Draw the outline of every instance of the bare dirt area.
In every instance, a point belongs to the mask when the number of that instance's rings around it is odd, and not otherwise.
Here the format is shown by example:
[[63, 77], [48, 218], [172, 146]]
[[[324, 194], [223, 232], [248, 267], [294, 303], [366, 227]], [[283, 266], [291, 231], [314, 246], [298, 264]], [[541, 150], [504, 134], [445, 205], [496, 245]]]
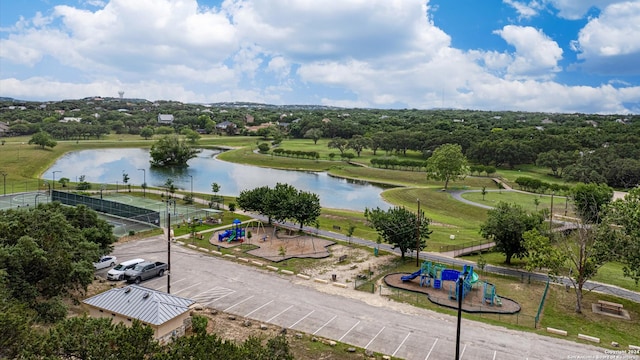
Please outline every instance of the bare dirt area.
[[[242, 244], [249, 244], [259, 247], [246, 253], [263, 258], [274, 262], [278, 262], [293, 258], [325, 258], [331, 255], [327, 248], [335, 243], [334, 242], [307, 234], [300, 234], [297, 232], [278, 228], [259, 226], [250, 226], [243, 229], [245, 236], [239, 240], [221, 240], [220, 236], [225, 231], [216, 231], [211, 237], [209, 241], [212, 244], [224, 248], [232, 248], [240, 246]], [[247, 236], [251, 233], [251, 237]]]

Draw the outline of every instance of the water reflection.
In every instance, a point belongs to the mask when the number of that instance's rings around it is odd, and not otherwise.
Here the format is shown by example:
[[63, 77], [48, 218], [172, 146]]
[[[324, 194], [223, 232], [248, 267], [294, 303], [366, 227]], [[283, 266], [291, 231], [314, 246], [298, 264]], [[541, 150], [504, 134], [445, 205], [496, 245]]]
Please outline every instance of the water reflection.
[[154, 187], [161, 187], [170, 177], [177, 187], [189, 191], [193, 185], [193, 192], [211, 193], [211, 185], [214, 181], [220, 185], [219, 195], [237, 196], [241, 191], [262, 186], [274, 186], [278, 183], [287, 183], [298, 189], [318, 194], [323, 207], [363, 211], [365, 207], [373, 208], [378, 207], [385, 209], [391, 207], [379, 196], [384, 187], [359, 180], [350, 180], [332, 177], [326, 173], [279, 170], [224, 162], [214, 158], [220, 151], [204, 150], [195, 158], [189, 161], [189, 168], [150, 168], [148, 149], [101, 149], [99, 150], [86, 150], [69, 153], [60, 158], [56, 163], [43, 174], [43, 178], [52, 179], [52, 171], [56, 170], [56, 180], [65, 177], [76, 182], [83, 174], [87, 182], [117, 184], [122, 185], [123, 173], [128, 174], [130, 184], [138, 185], [142, 184], [145, 172], [148, 185]]

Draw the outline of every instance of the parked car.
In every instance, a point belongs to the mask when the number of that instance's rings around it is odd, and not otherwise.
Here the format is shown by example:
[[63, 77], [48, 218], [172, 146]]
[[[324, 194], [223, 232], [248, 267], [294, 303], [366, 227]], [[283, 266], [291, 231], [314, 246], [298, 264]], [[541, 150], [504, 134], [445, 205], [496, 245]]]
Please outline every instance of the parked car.
[[113, 267], [117, 262], [117, 258], [114, 256], [108, 255], [110, 256], [102, 256], [99, 260], [98, 262], [93, 263], [95, 270], [98, 270], [110, 267]]
[[125, 271], [125, 279], [129, 283], [135, 283], [137, 284], [143, 281], [156, 276], [162, 277], [167, 268], [167, 264], [162, 262], [144, 262], [138, 264], [132, 269]]
[[122, 262], [117, 265], [112, 269], [108, 271], [107, 275], [107, 279], [116, 281], [123, 280], [124, 278], [125, 271], [134, 268], [136, 265], [145, 261], [144, 259], [138, 258], [139, 259], [134, 259]]

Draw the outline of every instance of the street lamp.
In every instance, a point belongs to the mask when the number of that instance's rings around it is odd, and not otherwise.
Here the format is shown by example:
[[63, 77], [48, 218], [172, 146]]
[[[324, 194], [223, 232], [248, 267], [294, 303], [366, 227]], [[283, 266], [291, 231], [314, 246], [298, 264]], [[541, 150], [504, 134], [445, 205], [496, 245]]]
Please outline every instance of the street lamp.
[[53, 175], [52, 188], [52, 190], [55, 190], [55, 175], [56, 173], [60, 173], [62, 171], [52, 171]]
[[166, 201], [167, 207], [166, 217], [167, 221], [167, 278], [167, 293], [170, 294], [171, 288], [170, 278], [171, 274], [171, 242], [172, 236], [171, 223], [170, 206], [172, 202], [175, 208], [176, 203], [175, 199], [169, 199]]
[[455, 359], [458, 360], [460, 359], [460, 337], [461, 321], [462, 301], [464, 288], [464, 284], [466, 277], [468, 274], [468, 270], [465, 265], [464, 273], [460, 274], [457, 284], [456, 283], [457, 289], [458, 310], [457, 315], [457, 322], [456, 345], [456, 350]]
[[143, 185], [142, 183], [143, 191], [143, 197], [147, 198], [146, 197], [146, 169], [137, 169], [143, 171]]
[[189, 174], [188, 176], [192, 179], [190, 179], [191, 181], [191, 188], [190, 193], [192, 201], [193, 201], [193, 176]]

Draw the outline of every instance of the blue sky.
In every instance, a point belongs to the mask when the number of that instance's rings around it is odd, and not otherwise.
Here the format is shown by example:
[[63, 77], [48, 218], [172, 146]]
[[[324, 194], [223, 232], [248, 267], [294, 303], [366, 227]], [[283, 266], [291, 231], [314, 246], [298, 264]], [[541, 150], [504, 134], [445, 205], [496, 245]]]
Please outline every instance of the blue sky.
[[640, 1], [592, 0], [268, 0], [11, 0], [0, 0], [0, 96], [39, 101], [115, 95], [125, 90], [125, 97], [192, 102], [248, 101], [275, 104], [308, 104], [376, 108], [450, 108], [488, 110], [640, 114]]

